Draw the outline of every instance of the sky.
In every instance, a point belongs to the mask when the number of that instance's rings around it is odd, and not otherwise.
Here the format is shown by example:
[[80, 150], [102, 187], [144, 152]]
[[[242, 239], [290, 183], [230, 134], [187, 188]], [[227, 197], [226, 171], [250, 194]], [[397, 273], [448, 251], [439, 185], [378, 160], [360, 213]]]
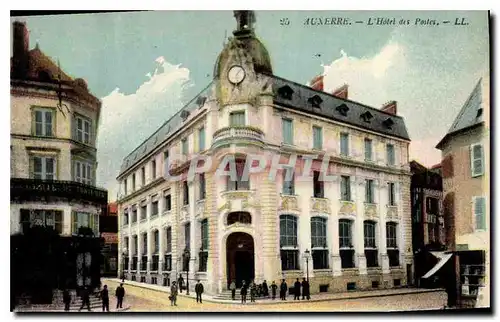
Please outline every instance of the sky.
[[[256, 11], [256, 34], [270, 52], [274, 75], [305, 84], [316, 75], [325, 73], [325, 90], [330, 91], [344, 84], [349, 84], [349, 98], [377, 108], [387, 101], [394, 100], [398, 102], [398, 114], [404, 117], [411, 140], [409, 157], [429, 167], [440, 162], [441, 153], [434, 147], [446, 133], [470, 93], [481, 76], [489, 73], [488, 13], [484, 11]], [[18, 17], [10, 19], [26, 21], [30, 34], [30, 47], [34, 48], [37, 42], [42, 51], [55, 60], [59, 59], [62, 68], [73, 78], [85, 78], [92, 93], [101, 99], [103, 103], [97, 143], [98, 157], [97, 185], [109, 189], [109, 200], [115, 200], [117, 192], [117, 177], [122, 160], [171, 116], [211, 81], [215, 62], [226, 38], [230, 36], [236, 25], [232, 11], [151, 11], [145, 12], [111, 13]], [[352, 25], [305, 25], [306, 18], [339, 17], [350, 19]], [[368, 25], [367, 20], [378, 18], [395, 18], [396, 25]], [[422, 21], [435, 20], [440, 25], [415, 25], [417, 18]], [[401, 19], [410, 21], [408, 25], [398, 25]], [[454, 25], [457, 18], [468, 25]]]

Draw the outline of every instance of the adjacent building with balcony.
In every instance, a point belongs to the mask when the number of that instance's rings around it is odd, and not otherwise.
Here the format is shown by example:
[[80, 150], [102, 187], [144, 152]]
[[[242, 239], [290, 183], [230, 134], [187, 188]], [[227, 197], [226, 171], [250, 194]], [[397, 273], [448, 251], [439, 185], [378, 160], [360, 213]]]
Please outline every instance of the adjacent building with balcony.
[[459, 305], [467, 305], [490, 306], [490, 199], [490, 78], [486, 76], [480, 79], [457, 116], [448, 132], [436, 147], [442, 151], [443, 204], [446, 227], [446, 242], [447, 248], [453, 255], [451, 259], [455, 267], [457, 301]]
[[[92, 232], [95, 237], [99, 237], [99, 214], [107, 204], [107, 191], [95, 187], [96, 159], [96, 137], [101, 105], [100, 101], [90, 93], [84, 80], [71, 78], [40, 50], [38, 43], [34, 49], [29, 50], [29, 34], [25, 23], [13, 22], [13, 56], [11, 60], [11, 141], [10, 150], [11, 178], [10, 229], [11, 235], [22, 235], [35, 226], [51, 227], [61, 237], [77, 236], [81, 228]], [[80, 275], [74, 277], [80, 285], [84, 285], [87, 281]]]
[[[184, 280], [201, 280], [208, 293], [222, 293], [234, 279], [239, 287], [243, 281], [269, 282], [286, 279], [290, 286], [296, 278], [310, 277], [311, 292], [338, 292], [354, 289], [388, 288], [407, 285], [413, 273], [413, 259], [411, 233], [410, 174], [408, 155], [409, 138], [403, 118], [397, 115], [397, 102], [390, 102], [379, 110], [347, 99], [346, 86], [331, 94], [274, 76], [268, 51], [255, 35], [253, 25], [255, 18], [252, 11], [235, 11], [237, 28], [215, 62], [213, 82], [125, 158], [117, 178], [121, 187], [121, 195], [118, 201], [119, 222], [120, 266], [127, 279], [167, 286], [182, 273]], [[251, 173], [248, 181], [242, 179], [246, 158], [258, 154], [264, 161], [265, 172]], [[217, 175], [217, 168], [228, 169], [227, 158], [235, 161], [236, 177]], [[285, 168], [278, 171], [275, 179], [269, 176], [272, 160], [276, 156]], [[191, 178], [188, 174], [191, 159], [207, 170]], [[326, 169], [330, 180], [323, 180], [322, 161], [329, 158]], [[285, 167], [295, 156], [306, 161], [291, 167]], [[165, 179], [164, 168], [173, 176], [180, 176], [181, 181]], [[312, 165], [306, 170], [307, 159]]]

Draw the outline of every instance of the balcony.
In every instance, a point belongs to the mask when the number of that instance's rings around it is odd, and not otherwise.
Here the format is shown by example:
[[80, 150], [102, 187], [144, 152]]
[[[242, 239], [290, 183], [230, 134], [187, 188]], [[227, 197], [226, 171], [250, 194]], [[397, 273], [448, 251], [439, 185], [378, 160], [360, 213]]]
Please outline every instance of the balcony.
[[11, 186], [10, 193], [12, 202], [41, 201], [56, 201], [60, 200], [71, 201], [84, 201], [106, 206], [107, 202], [107, 191], [93, 186], [73, 181], [49, 180], [15, 178], [11, 178]]
[[228, 190], [221, 193], [222, 200], [222, 204], [218, 209], [218, 211], [222, 211], [226, 208], [228, 212], [241, 211], [245, 211], [249, 208], [259, 208], [258, 202], [255, 198], [255, 191], [251, 190]]
[[254, 127], [246, 126], [239, 126], [235, 127], [226, 127], [218, 130], [214, 133], [213, 138], [212, 149], [226, 144], [237, 143], [242, 141], [246, 143], [254, 143], [260, 145], [264, 143], [264, 136], [263, 132], [259, 129]]

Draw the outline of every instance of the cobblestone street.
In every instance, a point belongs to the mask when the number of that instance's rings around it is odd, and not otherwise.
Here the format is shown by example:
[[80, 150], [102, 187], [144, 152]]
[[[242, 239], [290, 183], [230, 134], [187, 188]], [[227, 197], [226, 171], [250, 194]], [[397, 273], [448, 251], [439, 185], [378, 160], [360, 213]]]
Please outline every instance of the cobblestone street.
[[[188, 312], [227, 312], [231, 311], [248, 312], [286, 312], [303, 311], [320, 312], [357, 311], [391, 311], [437, 309], [442, 309], [446, 303], [446, 294], [442, 291], [426, 293], [406, 294], [394, 296], [382, 296], [366, 298], [333, 300], [305, 303], [301, 301], [296, 301], [290, 300], [286, 302], [276, 300], [276, 304], [250, 304], [242, 305], [237, 302], [235, 304], [215, 303], [206, 301], [202, 304], [198, 304], [195, 299], [179, 296], [177, 302], [178, 306], [171, 307], [168, 298], [169, 294], [157, 291], [129, 285], [125, 285], [126, 293], [124, 305], [132, 307], [128, 311], [140, 312], [165, 311]], [[113, 293], [117, 285], [114, 281], [106, 281]], [[112, 311], [116, 305], [116, 299], [111, 299]]]

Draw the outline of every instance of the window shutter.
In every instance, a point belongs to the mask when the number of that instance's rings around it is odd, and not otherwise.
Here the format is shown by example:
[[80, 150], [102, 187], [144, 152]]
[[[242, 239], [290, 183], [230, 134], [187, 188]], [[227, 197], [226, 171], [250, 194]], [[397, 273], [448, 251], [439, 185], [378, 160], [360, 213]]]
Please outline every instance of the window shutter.
[[485, 216], [485, 210], [486, 206], [484, 197], [476, 197], [475, 200], [474, 210], [475, 214], [475, 229], [478, 230], [482, 230], [486, 229]]

